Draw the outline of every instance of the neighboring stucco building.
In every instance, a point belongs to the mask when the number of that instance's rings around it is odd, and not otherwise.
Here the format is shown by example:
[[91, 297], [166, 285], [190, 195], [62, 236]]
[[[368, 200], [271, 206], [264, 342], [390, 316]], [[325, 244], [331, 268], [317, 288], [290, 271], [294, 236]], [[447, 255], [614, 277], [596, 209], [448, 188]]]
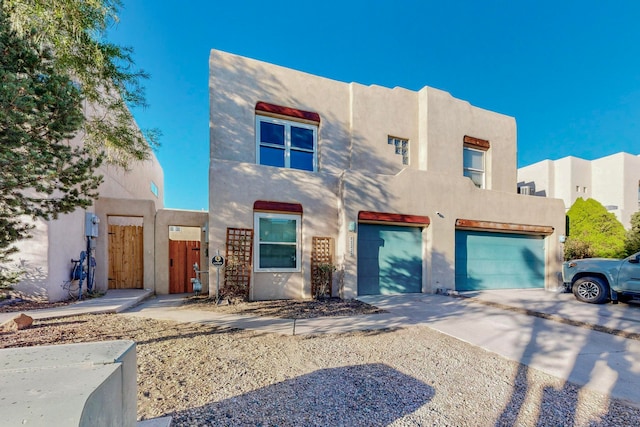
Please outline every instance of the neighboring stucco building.
[[564, 232], [564, 206], [560, 200], [524, 197], [516, 193], [516, 126], [514, 118], [477, 108], [440, 90], [426, 87], [418, 91], [340, 82], [215, 50], [210, 55], [210, 193], [209, 242], [211, 253], [229, 254], [241, 247], [250, 271], [250, 299], [302, 298], [311, 296], [312, 273], [319, 252], [337, 268], [333, 278], [333, 293], [350, 299], [359, 295], [497, 288], [557, 287], [562, 253], [559, 241]]
[[[188, 292], [192, 290], [189, 280], [195, 276], [192, 266], [194, 262], [205, 266], [207, 261], [205, 228], [208, 216], [207, 212], [188, 211], [164, 209], [164, 180], [162, 168], [152, 151], [148, 160], [132, 162], [129, 171], [112, 165], [103, 164], [96, 172], [104, 177], [98, 190], [99, 196], [87, 210], [80, 209], [50, 221], [36, 220], [30, 238], [17, 243], [19, 252], [13, 255], [9, 268], [18, 268], [24, 272], [21, 282], [13, 288], [21, 294], [38, 297], [52, 302], [68, 299], [72, 259], [79, 259], [81, 251], [86, 251], [89, 244], [95, 258], [95, 290], [102, 292], [112, 289], [150, 289], [159, 294]], [[76, 146], [81, 143], [80, 136], [70, 142]], [[88, 219], [98, 223], [92, 226]], [[185, 254], [177, 253], [181, 248]], [[176, 233], [169, 230], [183, 230]], [[86, 281], [82, 288], [86, 290]]]
[[585, 199], [592, 198], [598, 201], [614, 214], [626, 228], [630, 228], [630, 219], [633, 214], [640, 210], [640, 156], [622, 152], [590, 161], [570, 156], [555, 161], [546, 160], [518, 169], [518, 188], [520, 193], [563, 199], [567, 211], [578, 197]]

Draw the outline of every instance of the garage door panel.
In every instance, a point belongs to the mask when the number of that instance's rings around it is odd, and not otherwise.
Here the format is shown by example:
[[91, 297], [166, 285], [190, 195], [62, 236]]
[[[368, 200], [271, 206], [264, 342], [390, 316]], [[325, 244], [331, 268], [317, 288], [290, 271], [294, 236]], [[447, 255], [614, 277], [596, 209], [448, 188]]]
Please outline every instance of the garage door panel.
[[539, 288], [544, 287], [544, 239], [540, 236], [535, 236], [512, 234], [457, 230], [456, 235], [456, 289], [464, 290], [498, 289], [521, 288]]
[[375, 224], [360, 224], [358, 231], [358, 295], [365, 295], [421, 292], [422, 274], [422, 236], [420, 228]]

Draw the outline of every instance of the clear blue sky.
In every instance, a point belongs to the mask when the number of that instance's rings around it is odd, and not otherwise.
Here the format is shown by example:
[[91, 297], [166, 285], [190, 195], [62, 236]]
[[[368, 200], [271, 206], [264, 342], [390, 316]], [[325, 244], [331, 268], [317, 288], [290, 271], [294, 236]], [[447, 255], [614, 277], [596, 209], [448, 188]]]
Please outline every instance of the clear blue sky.
[[133, 111], [141, 128], [158, 128], [163, 132], [162, 145], [157, 154], [165, 173], [165, 205], [171, 208], [208, 209], [209, 108], [208, 101], [208, 60], [210, 49], [218, 49], [345, 82], [355, 82], [416, 90], [426, 86], [439, 88], [474, 105], [515, 117], [518, 125], [518, 166], [572, 155], [590, 160], [622, 151], [640, 155], [640, 1], [550, 0], [459, 1], [403, 0], [282, 1], [124, 0], [120, 23], [109, 30], [109, 40], [134, 48], [136, 64], [152, 75], [146, 84], [149, 109]]

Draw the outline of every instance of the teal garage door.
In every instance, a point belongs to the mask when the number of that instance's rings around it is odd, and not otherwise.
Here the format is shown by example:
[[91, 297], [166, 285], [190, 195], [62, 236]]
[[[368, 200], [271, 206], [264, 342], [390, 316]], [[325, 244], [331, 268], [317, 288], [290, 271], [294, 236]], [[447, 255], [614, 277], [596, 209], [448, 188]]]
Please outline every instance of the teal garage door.
[[544, 288], [545, 257], [544, 252], [544, 237], [527, 235], [456, 230], [455, 286], [458, 291], [478, 290], [524, 288]]
[[420, 293], [422, 289], [422, 228], [414, 227], [374, 224], [358, 224], [358, 295], [368, 295], [408, 293]]

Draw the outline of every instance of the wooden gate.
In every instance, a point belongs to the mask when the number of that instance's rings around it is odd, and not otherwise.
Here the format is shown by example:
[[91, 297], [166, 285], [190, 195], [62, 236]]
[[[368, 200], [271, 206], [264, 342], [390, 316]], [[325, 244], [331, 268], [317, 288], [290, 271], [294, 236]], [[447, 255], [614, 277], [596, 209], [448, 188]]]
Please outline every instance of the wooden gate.
[[108, 289], [143, 289], [143, 258], [144, 254], [143, 247], [143, 227], [134, 225], [128, 226], [114, 225], [110, 224], [108, 227], [109, 238], [108, 249], [109, 266]]
[[197, 277], [193, 268], [194, 263], [200, 264], [200, 241], [169, 240], [169, 267], [170, 271], [169, 284], [169, 293], [188, 293], [193, 292], [193, 286], [190, 279]]

